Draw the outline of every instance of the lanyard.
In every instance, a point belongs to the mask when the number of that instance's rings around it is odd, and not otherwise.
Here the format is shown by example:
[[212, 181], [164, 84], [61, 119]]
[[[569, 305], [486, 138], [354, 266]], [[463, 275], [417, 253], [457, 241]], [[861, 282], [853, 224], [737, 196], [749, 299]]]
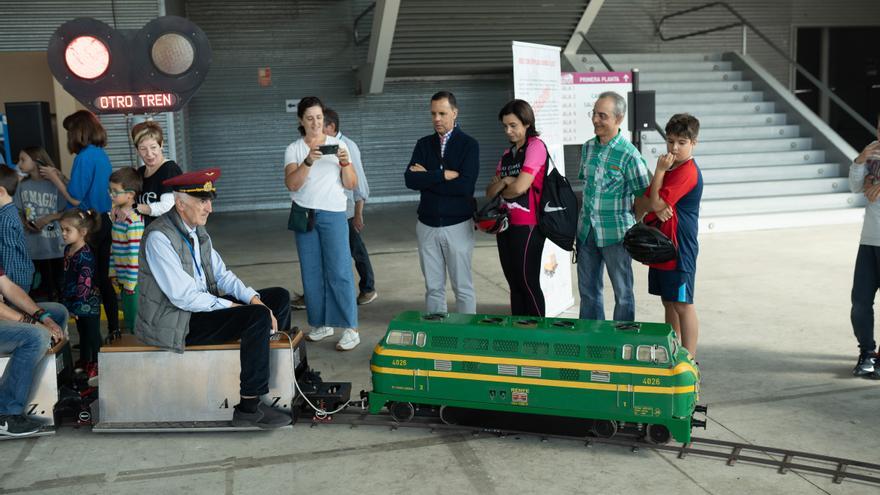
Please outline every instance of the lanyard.
[[202, 275], [201, 269], [195, 254], [194, 247], [191, 241], [188, 236], [184, 234], [181, 230], [177, 229], [178, 233], [183, 239], [190, 251], [197, 274], [201, 277]]

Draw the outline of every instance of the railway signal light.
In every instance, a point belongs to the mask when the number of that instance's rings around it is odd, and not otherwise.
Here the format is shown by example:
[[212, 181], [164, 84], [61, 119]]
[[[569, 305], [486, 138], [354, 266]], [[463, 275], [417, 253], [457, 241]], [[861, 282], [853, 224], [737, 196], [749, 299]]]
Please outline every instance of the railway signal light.
[[48, 59], [51, 72], [61, 85], [86, 107], [97, 113], [150, 113], [179, 110], [187, 103], [204, 80], [211, 62], [212, 52], [206, 35], [197, 25], [182, 17], [166, 16], [152, 20], [140, 29], [117, 30], [94, 18], [78, 18], [61, 25], [51, 37], [48, 48]]

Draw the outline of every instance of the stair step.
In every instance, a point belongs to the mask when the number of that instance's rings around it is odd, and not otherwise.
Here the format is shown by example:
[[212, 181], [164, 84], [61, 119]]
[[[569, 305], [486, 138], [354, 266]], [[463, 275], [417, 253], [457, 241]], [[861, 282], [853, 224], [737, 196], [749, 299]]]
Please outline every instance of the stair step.
[[658, 82], [646, 81], [640, 77], [640, 88], [643, 90], [653, 90], [658, 94], [669, 92], [674, 92], [678, 93], [687, 92], [734, 91], [747, 91], [752, 89], [752, 82], [739, 80], [733, 81], [713, 81], [691, 82], [662, 81]]
[[825, 150], [803, 150], [799, 151], [772, 152], [717, 154], [704, 154], [697, 157], [699, 166], [704, 169], [736, 167], [769, 166], [780, 166], [825, 163]]
[[[799, 125], [759, 125], [744, 127], [722, 127], [706, 128], [704, 121], [701, 120], [701, 128], [699, 136], [700, 147], [713, 141], [737, 139], [760, 139], [783, 138], [794, 138], [799, 136]], [[666, 141], [655, 131], [641, 133], [643, 143], [662, 143]]]
[[848, 178], [835, 178], [808, 179], [777, 181], [762, 181], [715, 184], [706, 184], [703, 190], [703, 200], [730, 199], [739, 198], [796, 196], [801, 195], [831, 193], [849, 191]]
[[[678, 61], [683, 62], [687, 61], [691, 62], [718, 61], [722, 60], [722, 53], [663, 53], [655, 52], [653, 53], [626, 53], [622, 54], [616, 53], [603, 53], [604, 57], [611, 62], [617, 62], [622, 63], [626, 62], [657, 61]], [[601, 63], [596, 55], [591, 53], [578, 54], [582, 63], [592, 63], [596, 62]]]
[[664, 105], [677, 104], [684, 101], [691, 103], [719, 103], [752, 102], [763, 101], [763, 92], [759, 91], [726, 91], [722, 92], [665, 92], [657, 93], [655, 99], [656, 105]]
[[656, 105], [655, 110], [657, 117], [662, 117], [664, 121], [674, 114], [686, 112], [701, 118], [702, 116], [713, 115], [738, 115], [749, 114], [772, 113], [775, 109], [775, 102], [769, 102], [714, 103], [692, 103], [685, 101], [680, 101], [679, 103], [671, 105]]
[[[613, 61], [609, 58], [609, 62], [616, 71], [627, 71], [637, 68], [642, 74], [653, 73], [680, 72], [732, 71], [732, 63], [725, 61], [659, 61], [653, 60], [647, 61]], [[581, 67], [588, 72], [603, 72], [608, 71], [606, 67], [599, 59], [585, 64]]]
[[833, 163], [819, 163], [821, 164], [794, 165], [779, 167], [751, 167], [701, 170], [705, 184], [743, 183], [753, 181], [791, 180], [802, 179], [825, 178], [830, 177], [835, 178], [840, 176], [841, 165]]
[[[752, 125], [761, 126], [777, 125], [786, 123], [787, 116], [783, 113], [758, 113], [754, 114], [720, 115], [696, 115], [699, 119], [701, 123], [701, 129], [723, 127], [735, 127]], [[666, 120], [662, 120], [663, 117], [658, 112], [657, 117], [658, 122], [665, 124]], [[668, 120], [669, 115], [664, 117]]]
[[819, 210], [805, 210], [789, 212], [704, 217], [700, 216], [699, 223], [700, 234], [719, 232], [731, 232], [770, 229], [862, 223], [864, 216], [864, 209], [856, 206]]
[[704, 201], [701, 205], [700, 215], [705, 218], [725, 216], [788, 212], [798, 212], [808, 210], [822, 210], [863, 206], [866, 200], [863, 194], [845, 193], [832, 193], [830, 194], [817, 194], [796, 196], [731, 199]]
[[[703, 154], [711, 154], [739, 153], [743, 150], [750, 152], [809, 150], [812, 146], [812, 138], [790, 138], [786, 139], [771, 139], [716, 141], [704, 141], [698, 138], [698, 144], [695, 151], [698, 161]], [[642, 153], [646, 158], [650, 156], [654, 158], [666, 153], [665, 143], [643, 143]]]
[[738, 81], [742, 80], [742, 71], [706, 71], [704, 72], [645, 72], [640, 75], [640, 83], [679, 82], [705, 82], [732, 81]]

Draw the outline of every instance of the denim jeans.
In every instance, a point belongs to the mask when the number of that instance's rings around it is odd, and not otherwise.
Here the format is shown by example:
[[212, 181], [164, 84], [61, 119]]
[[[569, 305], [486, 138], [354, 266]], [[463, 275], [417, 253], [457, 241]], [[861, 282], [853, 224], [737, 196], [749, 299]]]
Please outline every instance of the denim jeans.
[[875, 296], [880, 285], [880, 247], [861, 244], [859, 248], [855, 264], [853, 285], [851, 293], [851, 319], [852, 327], [862, 353], [875, 351], [876, 346], [874, 335], [874, 313], [873, 308]]
[[591, 228], [585, 242], [578, 246], [577, 262], [578, 282], [580, 297], [580, 319], [605, 320], [603, 293], [603, 266], [607, 267], [608, 274], [614, 291], [615, 303], [613, 317], [614, 321], [633, 321], [635, 309], [633, 286], [632, 259], [621, 243], [601, 247], [597, 245], [595, 234]]
[[351, 255], [354, 260], [356, 270], [359, 276], [359, 289], [360, 293], [367, 293], [375, 291], [375, 284], [374, 275], [367, 249], [359, 233], [353, 226], [353, 219], [348, 219], [349, 233], [349, 242]]
[[[0, 415], [18, 415], [23, 413], [29, 394], [33, 379], [34, 370], [49, 348], [50, 334], [32, 324], [7, 321], [0, 321], [0, 353], [12, 355], [0, 380]], [[63, 305], [56, 303], [40, 303], [39, 306], [49, 312], [52, 318], [62, 329], [66, 328], [68, 313]]]
[[315, 222], [313, 230], [305, 233], [296, 232], [295, 235], [301, 270], [308, 322], [313, 327], [327, 326], [346, 328], [358, 328], [357, 308], [349, 242], [348, 224], [345, 212], [333, 212], [322, 210], [315, 210]]

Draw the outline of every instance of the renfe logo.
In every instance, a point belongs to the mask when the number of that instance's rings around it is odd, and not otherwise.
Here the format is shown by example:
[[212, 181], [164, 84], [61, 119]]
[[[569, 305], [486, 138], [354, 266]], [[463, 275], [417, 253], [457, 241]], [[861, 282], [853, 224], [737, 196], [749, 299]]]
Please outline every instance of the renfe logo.
[[103, 110], [132, 109], [140, 110], [161, 109], [165, 109], [173, 107], [177, 101], [177, 96], [172, 93], [147, 93], [145, 94], [131, 94], [99, 96], [94, 100], [94, 104], [98, 109]]

